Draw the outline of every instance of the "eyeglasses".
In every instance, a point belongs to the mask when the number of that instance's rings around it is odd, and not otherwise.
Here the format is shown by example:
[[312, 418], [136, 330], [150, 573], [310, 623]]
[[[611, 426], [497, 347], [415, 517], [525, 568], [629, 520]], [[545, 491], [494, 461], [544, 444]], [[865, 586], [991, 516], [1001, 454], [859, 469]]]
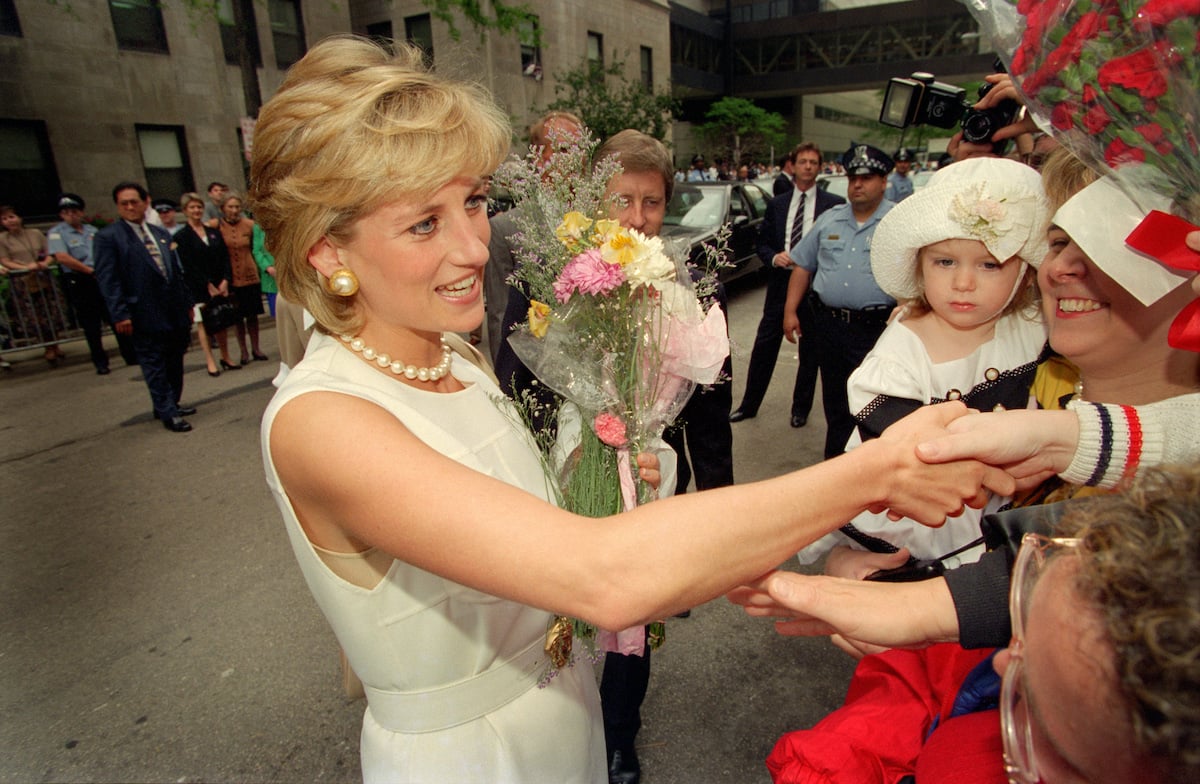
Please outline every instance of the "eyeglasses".
[[1028, 532], [1024, 537], [1013, 569], [1010, 594], [1010, 610], [1013, 638], [1009, 648], [1010, 660], [1003, 676], [1000, 700], [1000, 709], [1006, 773], [1011, 784], [1038, 784], [1041, 780], [1037, 765], [1031, 726], [1025, 693], [1023, 653], [1026, 621], [1034, 585], [1043, 572], [1045, 564], [1056, 552], [1073, 551], [1079, 544], [1079, 539], [1046, 537]]

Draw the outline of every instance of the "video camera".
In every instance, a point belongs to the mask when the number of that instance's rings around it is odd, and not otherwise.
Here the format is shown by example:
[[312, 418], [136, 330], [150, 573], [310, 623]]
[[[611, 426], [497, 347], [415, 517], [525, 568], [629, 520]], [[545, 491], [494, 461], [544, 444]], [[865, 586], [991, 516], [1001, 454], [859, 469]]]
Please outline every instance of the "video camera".
[[[1007, 99], [995, 106], [982, 110], [975, 110], [967, 100], [965, 89], [936, 81], [935, 75], [925, 72], [916, 72], [907, 78], [900, 77], [889, 80], [880, 114], [879, 121], [883, 124], [902, 129], [914, 125], [928, 125], [949, 129], [960, 123], [964, 141], [976, 143], [991, 143], [995, 131], [1014, 122], [1022, 108], [1015, 100]], [[977, 92], [981, 100], [994, 86], [986, 81]], [[1008, 141], [994, 143], [995, 152], [1002, 155]], [[998, 59], [994, 67], [996, 73], [1003, 72], [1003, 64]]]

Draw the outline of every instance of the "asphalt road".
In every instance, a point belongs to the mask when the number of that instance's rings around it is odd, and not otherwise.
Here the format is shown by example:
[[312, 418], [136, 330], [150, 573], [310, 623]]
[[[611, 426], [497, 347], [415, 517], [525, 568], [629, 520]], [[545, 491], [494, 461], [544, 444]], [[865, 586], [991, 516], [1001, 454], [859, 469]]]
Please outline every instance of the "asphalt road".
[[[65, 366], [50, 370], [36, 351], [7, 356], [15, 369], [0, 376], [0, 539], [9, 561], [0, 583], [0, 782], [358, 782], [357, 736], [363, 705], [342, 697], [336, 644], [295, 566], [281, 521], [263, 481], [258, 440], [259, 418], [271, 394], [276, 362], [262, 362], [210, 379], [198, 349], [186, 355], [185, 402], [199, 407], [191, 434], [170, 434], [151, 418], [149, 399], [137, 369], [122, 366], [115, 351], [112, 375], [95, 376], [82, 343], [72, 343]], [[787, 640], [720, 599], [695, 609], [690, 619], [669, 621], [667, 644], [656, 653], [639, 746], [646, 784], [695, 784], [770, 781], [762, 761], [781, 732], [811, 724], [840, 702], [853, 663], [823, 640]], [[794, 348], [785, 342], [774, 382], [758, 418], [735, 425], [735, 473], [741, 484], [819, 461], [825, 431], [819, 407], [803, 430], [788, 427], [788, 399], [796, 361]], [[736, 403], [764, 293], [750, 279], [730, 288]], [[263, 349], [276, 358], [274, 329], [264, 321]]]

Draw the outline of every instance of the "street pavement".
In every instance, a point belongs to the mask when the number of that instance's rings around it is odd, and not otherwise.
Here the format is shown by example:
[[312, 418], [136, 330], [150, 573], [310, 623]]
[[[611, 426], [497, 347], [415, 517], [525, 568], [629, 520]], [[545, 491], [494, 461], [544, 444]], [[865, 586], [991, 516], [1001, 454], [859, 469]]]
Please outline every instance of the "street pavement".
[[[0, 588], [0, 782], [352, 782], [360, 780], [357, 740], [363, 705], [342, 696], [336, 642], [303, 583], [262, 474], [258, 429], [278, 363], [261, 361], [211, 379], [197, 348], [187, 354], [184, 403], [199, 407], [191, 434], [170, 434], [151, 416], [149, 397], [136, 367], [123, 367], [113, 345], [113, 374], [97, 377], [82, 342], [67, 344], [67, 364], [51, 370], [36, 351], [6, 355], [15, 368], [0, 375], [0, 539], [9, 559]], [[667, 643], [655, 653], [639, 746], [646, 784], [769, 782], [763, 760], [781, 732], [810, 725], [841, 702], [853, 663], [825, 640], [779, 638], [768, 621], [748, 618], [722, 598], [668, 623]], [[816, 463], [823, 449], [824, 425], [818, 403], [805, 429], [788, 427], [790, 387], [796, 364], [795, 348], [785, 342], [769, 394], [757, 418], [734, 425], [735, 473], [740, 484]], [[729, 287], [736, 405], [761, 307], [763, 289], [754, 277]], [[265, 319], [262, 348], [276, 358], [274, 326]]]

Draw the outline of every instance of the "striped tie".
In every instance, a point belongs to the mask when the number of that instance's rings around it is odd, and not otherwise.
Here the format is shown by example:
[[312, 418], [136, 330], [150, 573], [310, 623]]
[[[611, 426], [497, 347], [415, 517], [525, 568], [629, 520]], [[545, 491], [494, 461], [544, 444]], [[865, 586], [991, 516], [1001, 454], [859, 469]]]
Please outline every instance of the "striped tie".
[[806, 192], [801, 192], [799, 205], [793, 220], [793, 225], [790, 239], [789, 250], [798, 245], [803, 235], [804, 218], [805, 212], [806, 196]]

